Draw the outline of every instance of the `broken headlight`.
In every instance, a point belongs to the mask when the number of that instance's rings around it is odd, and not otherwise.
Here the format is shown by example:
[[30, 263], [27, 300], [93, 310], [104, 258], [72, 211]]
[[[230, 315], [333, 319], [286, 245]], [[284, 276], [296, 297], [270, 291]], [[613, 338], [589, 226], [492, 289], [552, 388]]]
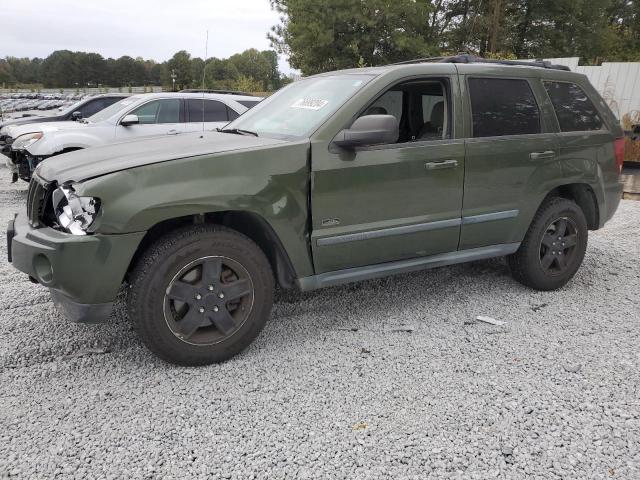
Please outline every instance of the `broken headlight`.
[[42, 132], [32, 132], [34, 133], [29, 133], [18, 136], [13, 142], [11, 146], [13, 150], [23, 150], [27, 148], [42, 138], [43, 134]]
[[76, 194], [72, 185], [63, 185], [55, 190], [52, 195], [53, 210], [56, 218], [60, 226], [66, 231], [75, 235], [86, 235], [89, 229], [94, 222], [100, 210], [100, 199], [92, 197], [81, 197]]

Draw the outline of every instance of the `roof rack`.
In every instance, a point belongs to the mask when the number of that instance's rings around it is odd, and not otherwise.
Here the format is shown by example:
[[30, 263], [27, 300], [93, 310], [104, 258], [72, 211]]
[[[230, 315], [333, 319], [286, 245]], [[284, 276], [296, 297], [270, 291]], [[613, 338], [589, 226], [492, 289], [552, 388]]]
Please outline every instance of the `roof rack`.
[[205, 93], [220, 94], [235, 95], [250, 96], [254, 96], [252, 94], [240, 91], [227, 90], [205, 89], [184, 89], [179, 91], [182, 93]]
[[461, 54], [453, 56], [433, 57], [415, 59], [394, 63], [392, 65], [412, 64], [423, 63], [459, 63], [463, 64], [478, 63], [484, 63], [505, 65], [524, 66], [536, 67], [550, 69], [570, 71], [569, 67], [564, 65], [552, 64], [551, 62], [543, 60], [528, 61], [488, 59], [468, 54]]

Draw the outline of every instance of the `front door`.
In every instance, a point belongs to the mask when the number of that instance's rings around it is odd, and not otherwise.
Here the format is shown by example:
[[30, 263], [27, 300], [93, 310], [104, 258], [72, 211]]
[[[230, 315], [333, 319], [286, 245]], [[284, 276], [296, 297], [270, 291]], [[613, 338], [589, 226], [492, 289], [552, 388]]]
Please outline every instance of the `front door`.
[[455, 138], [455, 122], [460, 106], [451, 98], [458, 98], [456, 76], [448, 78], [430, 78], [416, 79], [393, 86], [367, 106], [359, 115], [391, 114], [396, 117], [400, 126], [400, 135], [397, 143], [358, 148], [353, 151], [333, 151], [325, 145], [312, 145], [312, 249], [316, 273], [326, 272], [450, 252], [457, 249], [460, 229], [465, 155], [464, 142]]
[[124, 126], [120, 124], [116, 127], [116, 137], [119, 139], [140, 138], [141, 137], [163, 135], [173, 135], [181, 133], [184, 129], [185, 124], [181, 120], [182, 99], [173, 98], [171, 99], [161, 99], [149, 101], [126, 114], [132, 114], [137, 116], [139, 120], [139, 124]]

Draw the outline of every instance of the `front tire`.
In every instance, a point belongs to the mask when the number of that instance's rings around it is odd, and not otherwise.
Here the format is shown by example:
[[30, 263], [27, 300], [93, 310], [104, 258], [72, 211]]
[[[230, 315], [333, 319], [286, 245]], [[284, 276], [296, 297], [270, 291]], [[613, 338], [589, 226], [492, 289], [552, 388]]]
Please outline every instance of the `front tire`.
[[162, 238], [147, 249], [138, 262], [130, 277], [131, 286], [127, 301], [129, 314], [146, 346], [159, 357], [169, 362], [186, 366], [203, 365], [225, 361], [246, 348], [258, 335], [268, 319], [273, 301], [274, 279], [268, 259], [255, 243], [241, 233], [216, 225], [201, 225], [180, 229]]
[[521, 283], [537, 290], [547, 291], [561, 288], [571, 280], [581, 265], [586, 251], [588, 236], [588, 229], [586, 220], [583, 212], [575, 202], [563, 198], [555, 197], [545, 201], [536, 214], [522, 243], [517, 252], [507, 258], [513, 277]]

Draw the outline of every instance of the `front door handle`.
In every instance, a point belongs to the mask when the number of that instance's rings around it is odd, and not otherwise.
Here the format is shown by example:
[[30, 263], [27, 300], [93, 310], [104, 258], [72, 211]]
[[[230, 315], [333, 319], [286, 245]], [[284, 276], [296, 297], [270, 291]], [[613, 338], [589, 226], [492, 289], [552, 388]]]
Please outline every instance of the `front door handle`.
[[529, 157], [532, 160], [547, 159], [554, 158], [556, 154], [555, 155], [555, 151], [550, 150], [548, 151], [540, 152], [536, 152], [530, 153]]
[[176, 129], [172, 129], [167, 132], [167, 135], [176, 135], [180, 133], [180, 131]]
[[447, 160], [436, 162], [429, 162], [425, 164], [425, 168], [428, 170], [442, 169], [451, 168], [456, 168], [458, 164], [458, 161], [453, 159], [449, 159], [451, 160]]

